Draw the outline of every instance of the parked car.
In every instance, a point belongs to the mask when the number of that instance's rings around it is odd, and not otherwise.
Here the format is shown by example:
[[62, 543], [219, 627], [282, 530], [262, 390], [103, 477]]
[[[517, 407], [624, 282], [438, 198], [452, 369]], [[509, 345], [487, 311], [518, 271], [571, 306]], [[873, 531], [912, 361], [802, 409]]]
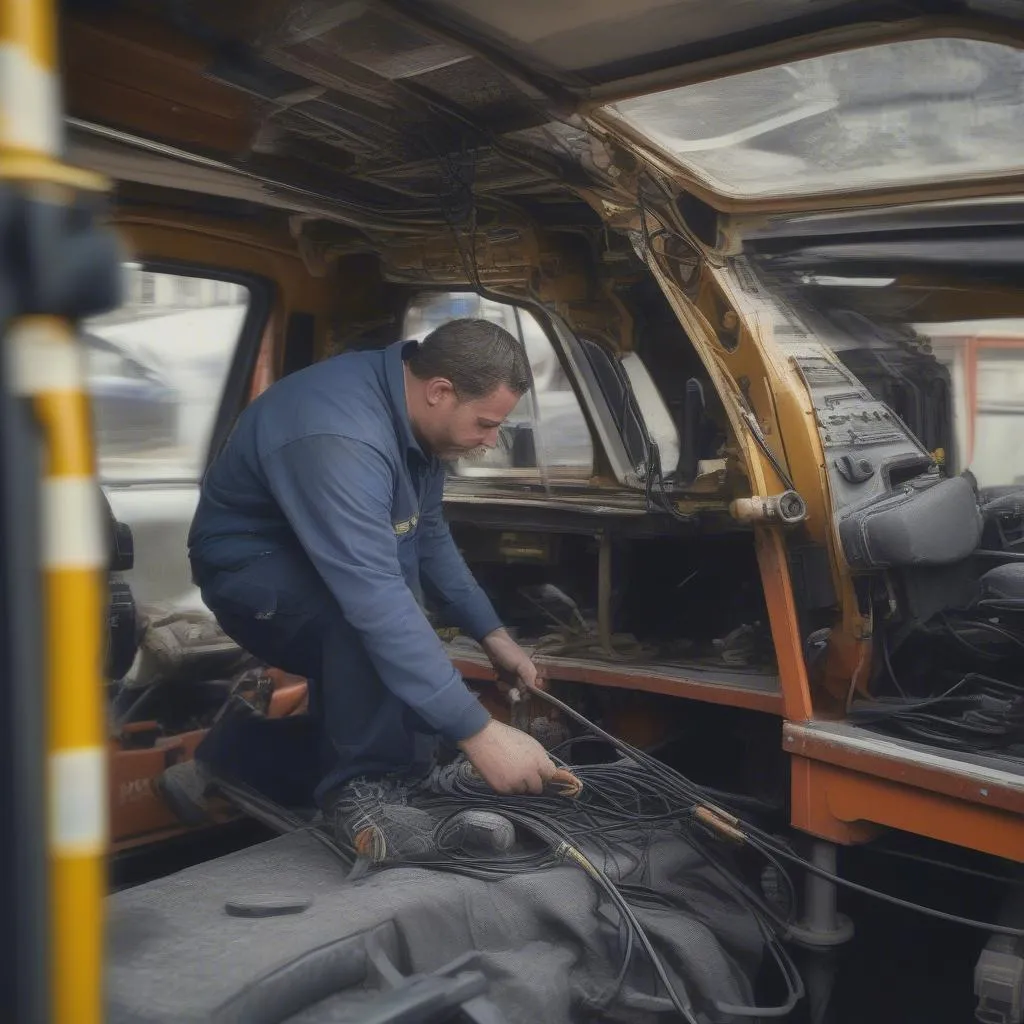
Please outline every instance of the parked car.
[[176, 390], [166, 382], [158, 372], [108, 339], [87, 331], [83, 335], [87, 364], [87, 377], [93, 410], [94, 428], [100, 455], [135, 454], [172, 445], [176, 440], [178, 417], [178, 398]]

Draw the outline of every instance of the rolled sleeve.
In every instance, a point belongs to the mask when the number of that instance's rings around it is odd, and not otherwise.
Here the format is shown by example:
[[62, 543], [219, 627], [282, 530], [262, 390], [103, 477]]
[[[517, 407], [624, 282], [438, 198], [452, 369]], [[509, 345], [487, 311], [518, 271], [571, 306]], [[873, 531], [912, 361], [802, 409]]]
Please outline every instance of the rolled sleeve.
[[427, 490], [421, 510], [420, 535], [418, 539], [420, 574], [425, 591], [438, 606], [442, 615], [468, 635], [479, 641], [502, 626], [502, 622], [489, 599], [471, 574], [452, 537], [443, 513], [443, 472], [437, 471]]
[[385, 686], [449, 739], [461, 740], [483, 728], [489, 716], [457, 672], [402, 575], [391, 514], [394, 477], [386, 458], [369, 444], [330, 434], [320, 434], [293, 441], [264, 457], [263, 466], [270, 489], [304, 550], [338, 603], [345, 619], [360, 635], [368, 655]]

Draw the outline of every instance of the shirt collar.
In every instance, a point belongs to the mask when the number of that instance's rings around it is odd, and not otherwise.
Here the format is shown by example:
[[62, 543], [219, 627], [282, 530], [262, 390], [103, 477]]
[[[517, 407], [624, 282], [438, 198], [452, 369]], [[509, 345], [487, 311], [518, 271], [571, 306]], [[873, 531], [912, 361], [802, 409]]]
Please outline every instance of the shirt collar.
[[392, 413], [399, 439], [406, 451], [415, 453], [420, 457], [429, 461], [414, 434], [408, 412], [405, 387], [404, 363], [417, 345], [416, 341], [399, 341], [386, 347], [384, 354], [385, 378], [389, 394]]

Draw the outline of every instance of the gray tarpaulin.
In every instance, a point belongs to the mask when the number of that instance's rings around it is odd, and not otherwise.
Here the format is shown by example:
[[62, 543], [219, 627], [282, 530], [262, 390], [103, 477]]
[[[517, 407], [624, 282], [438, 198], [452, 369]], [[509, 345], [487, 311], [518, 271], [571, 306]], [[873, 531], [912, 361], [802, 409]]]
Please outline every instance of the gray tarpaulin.
[[[315, 1024], [363, 1020], [359, 1007], [376, 997], [373, 971], [366, 981], [366, 942], [371, 934], [403, 974], [433, 972], [466, 953], [478, 952], [478, 966], [489, 979], [489, 996], [511, 1024], [675, 1019], [641, 951], [636, 951], [624, 985], [611, 1002], [604, 1002], [622, 961], [622, 937], [616, 911], [582, 870], [569, 865], [487, 881], [421, 868], [399, 867], [376, 871], [356, 882], [346, 882], [344, 867], [309, 836], [298, 832], [114, 895], [109, 899], [108, 1024]], [[619, 881], [645, 885], [676, 905], [671, 909], [651, 904], [636, 911], [669, 968], [707, 1021], [729, 1021], [712, 1004], [748, 1005], [763, 946], [755, 921], [721, 887], [716, 875], [685, 841], [670, 837], [646, 846], [646, 856], [621, 868]], [[266, 918], [230, 917], [225, 902], [263, 894], [312, 897], [312, 905], [300, 914]]]

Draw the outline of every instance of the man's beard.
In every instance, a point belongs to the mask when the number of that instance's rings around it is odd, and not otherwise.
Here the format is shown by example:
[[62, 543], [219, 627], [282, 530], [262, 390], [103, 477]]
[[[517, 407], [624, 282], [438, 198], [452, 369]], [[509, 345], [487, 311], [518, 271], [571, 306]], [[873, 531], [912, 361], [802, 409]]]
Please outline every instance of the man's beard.
[[445, 450], [440, 457], [443, 461], [449, 462], [464, 461], [474, 462], [482, 460], [490, 450], [487, 446], [480, 446], [469, 450], [453, 447]]

